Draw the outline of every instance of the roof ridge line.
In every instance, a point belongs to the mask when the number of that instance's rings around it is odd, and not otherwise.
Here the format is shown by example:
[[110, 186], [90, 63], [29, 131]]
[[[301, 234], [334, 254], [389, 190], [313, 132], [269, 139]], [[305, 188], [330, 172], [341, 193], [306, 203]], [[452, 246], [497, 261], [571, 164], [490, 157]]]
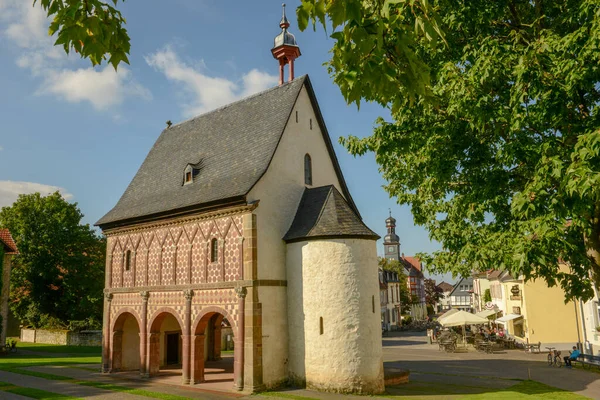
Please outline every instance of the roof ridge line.
[[314, 190], [318, 188], [327, 187], [329, 187], [329, 189], [325, 200], [323, 204], [323, 207], [321, 207], [319, 214], [314, 223], [313, 227], [309, 230], [307, 235], [310, 235], [320, 221], [325, 210], [332, 192], [333, 184], [329, 184], [331, 185], [325, 185], [313, 188], [306, 188], [305, 191], [310, 190]]
[[303, 80], [309, 75], [305, 74], [297, 78], [292, 81], [285, 82], [284, 84], [269, 88], [260, 92], [249, 95], [239, 99], [230, 103], [225, 104], [217, 108], [203, 113], [187, 119], [177, 123], [169, 127], [162, 131], [174, 128], [180, 125], [208, 115], [222, 110], [237, 104], [238, 103], [266, 94], [272, 91], [289, 85], [299, 80]]

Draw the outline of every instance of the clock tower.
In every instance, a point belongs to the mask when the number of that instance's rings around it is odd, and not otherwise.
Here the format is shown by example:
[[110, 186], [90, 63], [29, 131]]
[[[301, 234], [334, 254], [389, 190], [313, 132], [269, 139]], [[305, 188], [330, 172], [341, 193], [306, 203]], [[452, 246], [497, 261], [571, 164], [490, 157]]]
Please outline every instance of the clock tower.
[[390, 214], [386, 221], [387, 234], [384, 238], [384, 253], [386, 259], [396, 260], [400, 260], [400, 241], [398, 235], [395, 234], [396, 221], [391, 215], [391, 209]]

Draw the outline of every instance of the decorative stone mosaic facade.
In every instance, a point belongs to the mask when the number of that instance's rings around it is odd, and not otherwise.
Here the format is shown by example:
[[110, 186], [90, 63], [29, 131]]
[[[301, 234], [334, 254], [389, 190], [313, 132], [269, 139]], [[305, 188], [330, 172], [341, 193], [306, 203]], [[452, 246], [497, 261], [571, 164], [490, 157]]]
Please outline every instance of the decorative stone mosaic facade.
[[[112, 235], [108, 237], [109, 258], [108, 263], [110, 282], [109, 288], [124, 288], [148, 286], [163, 286], [234, 281], [242, 279], [242, 252], [243, 240], [241, 214], [174, 226], [150, 228], [146, 231]], [[216, 262], [211, 262], [210, 246], [213, 239], [218, 241]], [[131, 251], [131, 260], [129, 269], [126, 268], [126, 252]]]

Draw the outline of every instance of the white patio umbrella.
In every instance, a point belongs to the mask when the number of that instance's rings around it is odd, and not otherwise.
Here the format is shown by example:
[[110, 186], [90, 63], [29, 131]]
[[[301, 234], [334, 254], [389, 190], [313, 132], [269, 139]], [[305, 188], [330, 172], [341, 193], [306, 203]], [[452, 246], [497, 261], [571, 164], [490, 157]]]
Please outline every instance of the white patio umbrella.
[[458, 312], [460, 310], [456, 309], [450, 309], [439, 317], [438, 318], [438, 322], [442, 323], [443, 320], [448, 317]]
[[488, 319], [468, 312], [462, 311], [458, 311], [444, 318], [440, 322], [442, 326], [446, 327], [459, 326], [463, 326], [463, 339], [466, 347], [466, 338], [465, 325], [479, 325], [488, 323]]

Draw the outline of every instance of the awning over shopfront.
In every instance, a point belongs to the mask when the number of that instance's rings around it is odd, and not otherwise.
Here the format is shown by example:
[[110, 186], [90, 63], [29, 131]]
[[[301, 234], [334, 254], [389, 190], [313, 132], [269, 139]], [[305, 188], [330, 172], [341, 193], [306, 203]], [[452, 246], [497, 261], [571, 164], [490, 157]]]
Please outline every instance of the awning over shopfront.
[[488, 318], [499, 313], [499, 311], [491, 310], [484, 310], [477, 313], [475, 314], [477, 315], [484, 318]]
[[523, 318], [523, 316], [518, 314], [508, 314], [494, 321], [497, 323], [500, 323], [505, 324], [509, 321], [518, 319], [519, 318]]

